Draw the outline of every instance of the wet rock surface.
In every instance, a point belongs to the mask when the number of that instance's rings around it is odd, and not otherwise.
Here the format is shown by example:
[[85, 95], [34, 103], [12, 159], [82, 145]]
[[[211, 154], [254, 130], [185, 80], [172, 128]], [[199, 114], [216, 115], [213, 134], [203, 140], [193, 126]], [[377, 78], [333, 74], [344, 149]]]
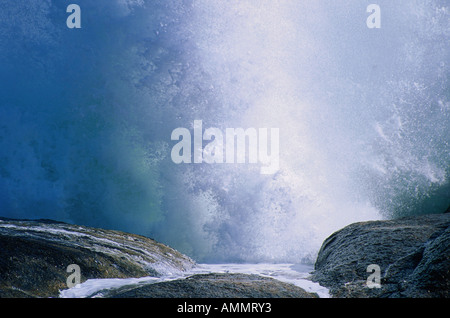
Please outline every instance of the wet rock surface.
[[[66, 281], [68, 277], [67, 266], [75, 263], [81, 268], [81, 282], [97, 278], [117, 278], [173, 276], [190, 270], [196, 265], [190, 258], [163, 244], [142, 236], [116, 231], [93, 228], [45, 220], [15, 220], [0, 218], [0, 297], [58, 297], [59, 291], [68, 288]], [[311, 279], [328, 288], [332, 297], [449, 297], [450, 281], [450, 214], [445, 213], [392, 220], [364, 222], [352, 224], [334, 233], [325, 240], [319, 252]], [[153, 283], [130, 284], [116, 289], [109, 289], [96, 292], [92, 297], [127, 298], [275, 298], [279, 297], [314, 298], [316, 294], [309, 293], [297, 286], [259, 275], [220, 273], [210, 273]], [[368, 288], [367, 279], [371, 274], [366, 270], [372, 263], [380, 267], [380, 288]]]
[[197, 274], [184, 279], [180, 279], [141, 286], [128, 286], [105, 293], [103, 297], [120, 298], [319, 298], [316, 294], [307, 292], [303, 289], [292, 284], [285, 283], [272, 278], [246, 274], [211, 273], [209, 274]]
[[191, 259], [171, 248], [146, 237], [117, 231], [97, 229], [47, 220], [15, 220], [0, 218], [0, 297], [58, 297], [59, 291], [67, 288], [67, 279], [71, 273], [67, 273], [67, 268], [71, 263], [80, 266], [81, 281], [97, 278], [122, 278], [165, 275], [185, 271], [193, 267], [194, 263]]
[[[67, 289], [67, 279], [71, 273], [66, 271], [69, 264], [76, 264], [80, 267], [81, 283], [89, 279], [108, 278], [135, 278], [151, 276], [156, 277], [183, 277], [186, 272], [194, 267], [195, 263], [188, 257], [167, 246], [145, 237], [122, 232], [92, 228], [47, 220], [16, 220], [0, 218], [0, 297], [5, 298], [42, 297], [59, 297], [61, 290]], [[161, 282], [129, 284], [121, 287], [96, 291], [88, 297], [133, 298], [271, 298], [281, 297], [314, 298], [319, 296], [294, 285], [258, 275], [219, 273], [195, 275]]]
[[[315, 265], [315, 270], [312, 276], [313, 280], [330, 289], [331, 297], [387, 297], [400, 298], [449, 297], [450, 285], [450, 214], [444, 213], [391, 220], [364, 222], [352, 224], [334, 233], [325, 240], [319, 252]], [[373, 272], [368, 272], [367, 267], [372, 264], [378, 265], [380, 269], [380, 288], [368, 288], [367, 280]]]

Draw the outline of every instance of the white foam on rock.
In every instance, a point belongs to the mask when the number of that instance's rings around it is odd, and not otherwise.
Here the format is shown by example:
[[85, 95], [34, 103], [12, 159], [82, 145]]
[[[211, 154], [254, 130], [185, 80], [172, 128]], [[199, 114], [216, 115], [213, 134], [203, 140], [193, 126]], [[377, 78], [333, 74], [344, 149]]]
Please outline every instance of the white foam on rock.
[[102, 291], [132, 285], [155, 283], [184, 278], [197, 274], [218, 273], [231, 273], [254, 274], [266, 277], [270, 277], [303, 288], [306, 292], [315, 293], [321, 298], [330, 298], [328, 289], [312, 281], [308, 278], [313, 268], [311, 265], [297, 264], [275, 264], [263, 263], [261, 264], [199, 264], [189, 271], [176, 273], [172, 275], [157, 277], [128, 278], [124, 279], [91, 279], [72, 288], [60, 291], [60, 298], [73, 298], [102, 297]]

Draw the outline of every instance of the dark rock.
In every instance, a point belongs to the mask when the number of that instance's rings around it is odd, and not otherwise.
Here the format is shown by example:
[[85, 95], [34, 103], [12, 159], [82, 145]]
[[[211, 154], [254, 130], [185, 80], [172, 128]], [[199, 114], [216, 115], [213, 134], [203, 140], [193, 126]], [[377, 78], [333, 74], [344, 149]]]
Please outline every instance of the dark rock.
[[[91, 279], [102, 278], [134, 278], [146, 276], [182, 276], [183, 272], [190, 269], [195, 265], [192, 260], [169, 247], [142, 236], [115, 231], [92, 228], [47, 220], [32, 221], [0, 218], [0, 297], [16, 298], [33, 297], [59, 297], [60, 290], [67, 289], [66, 280], [70, 274], [66, 270], [68, 265], [77, 264], [81, 271], [81, 282]], [[114, 289], [99, 290], [90, 297], [118, 297], [122, 298], [151, 297], [155, 298], [180, 297], [221, 297], [259, 297], [290, 297], [303, 298], [318, 297], [297, 286], [257, 275], [233, 274], [197, 274], [184, 279], [179, 279], [151, 284], [147, 283], [131, 284]]]
[[270, 278], [257, 275], [237, 274], [212, 273], [194, 275], [187, 278], [138, 286], [127, 286], [120, 289], [109, 291], [105, 291], [104, 297], [113, 298], [318, 298], [317, 294], [309, 293], [299, 287]]
[[[393, 220], [364, 222], [352, 224], [334, 233], [325, 240], [319, 252], [315, 265], [315, 270], [312, 276], [313, 280], [330, 289], [330, 294], [335, 297], [449, 297], [450, 283], [450, 227], [450, 214], [434, 214]], [[367, 279], [371, 273], [366, 271], [369, 264], [377, 264], [381, 270], [381, 288], [368, 288]]]
[[58, 297], [59, 291], [67, 288], [66, 281], [71, 273], [67, 273], [67, 265], [76, 264], [80, 266], [81, 283], [88, 279], [101, 278], [122, 278], [166, 275], [164, 274], [181, 272], [190, 269], [195, 264], [192, 260], [171, 248], [145, 237], [117, 231], [105, 230], [51, 221], [12, 220], [3, 218], [0, 222], [0, 297]]

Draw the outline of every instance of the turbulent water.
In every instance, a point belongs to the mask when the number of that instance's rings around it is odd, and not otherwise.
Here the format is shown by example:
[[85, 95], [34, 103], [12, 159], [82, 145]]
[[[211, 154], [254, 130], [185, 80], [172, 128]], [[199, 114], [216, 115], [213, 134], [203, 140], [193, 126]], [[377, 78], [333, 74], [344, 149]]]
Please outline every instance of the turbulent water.
[[[122, 230], [149, 236], [175, 248], [201, 262], [313, 262], [322, 241], [335, 230], [355, 221], [444, 212], [450, 204], [450, 6], [447, 0], [379, 0], [381, 28], [367, 28], [367, 1], [177, 0], [75, 0], [81, 9], [81, 29], [69, 29], [66, 24], [68, 1], [46, 0], [1, 0], [0, 9], [0, 216], [19, 218], [48, 218], [79, 224]], [[194, 120], [203, 120], [203, 128], [280, 128], [280, 170], [272, 175], [262, 175], [255, 164], [175, 164], [171, 158], [171, 132], [180, 126], [192, 129]]]
[[311, 293], [315, 293], [321, 298], [330, 298], [329, 290], [308, 279], [313, 266], [288, 264], [230, 264], [200, 264], [188, 271], [181, 273], [156, 277], [129, 278], [119, 279], [91, 279], [86, 281], [81, 284], [69, 289], [60, 290], [59, 297], [64, 298], [100, 298], [108, 294], [109, 291], [126, 286], [130, 289], [131, 285], [135, 287], [147, 284], [165, 282], [178, 279], [182, 279], [197, 274], [220, 273], [233, 273], [256, 274], [261, 276], [273, 278], [277, 280], [292, 284], [302, 288], [306, 291]]

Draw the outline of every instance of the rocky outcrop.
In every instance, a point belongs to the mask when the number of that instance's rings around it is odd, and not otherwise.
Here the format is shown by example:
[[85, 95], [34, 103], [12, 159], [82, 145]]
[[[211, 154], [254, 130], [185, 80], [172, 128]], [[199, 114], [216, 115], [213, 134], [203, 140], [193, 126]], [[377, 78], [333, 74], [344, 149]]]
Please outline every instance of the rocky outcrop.
[[[450, 214], [446, 213], [389, 220], [364, 222], [352, 224], [336, 232], [325, 240], [318, 254], [312, 279], [330, 289], [330, 294], [334, 297], [421, 297], [449, 297], [450, 285]], [[369, 288], [367, 281], [372, 279], [376, 273], [367, 269], [372, 263], [380, 267], [380, 288]]]
[[108, 291], [104, 291], [103, 297], [112, 298], [319, 298], [316, 294], [307, 292], [299, 287], [270, 278], [257, 275], [220, 273], [213, 273], [209, 274], [199, 274], [191, 276], [187, 278], [139, 286], [126, 286], [120, 289]]
[[122, 232], [68, 224], [49, 220], [16, 220], [0, 218], [0, 298], [37, 297], [60, 297], [60, 291], [68, 289], [67, 278], [72, 274], [67, 272], [67, 267], [72, 264], [79, 265], [82, 283], [89, 279], [112, 278], [162, 277], [161, 281], [149, 279], [153, 283], [127, 283], [117, 288], [108, 288], [97, 290], [82, 297], [135, 298], [248, 298], [270, 298], [281, 297], [314, 298], [319, 296], [307, 292], [299, 287], [270, 278], [257, 275], [212, 273], [188, 276], [188, 271], [196, 265], [191, 259], [171, 248], [146, 237]]
[[188, 270], [194, 266], [194, 262], [186, 256], [167, 246], [145, 237], [118, 231], [106, 230], [81, 226], [46, 220], [15, 220], [0, 218], [0, 297], [58, 297], [59, 291], [67, 288], [66, 282], [69, 275], [67, 268], [71, 263], [80, 266], [81, 282], [95, 278], [122, 278], [167, 275]]
[[[59, 291], [67, 288], [68, 265], [77, 264], [81, 271], [81, 282], [96, 278], [179, 277], [184, 276], [195, 264], [191, 259], [169, 247], [142, 236], [116, 231], [98, 229], [46, 220], [15, 220], [0, 218], [0, 297], [59, 297]], [[313, 280], [328, 288], [332, 297], [449, 297], [450, 285], [450, 213], [445, 213], [391, 220], [364, 222], [352, 224], [336, 232], [325, 240], [319, 252], [312, 275]], [[209, 273], [151, 283], [128, 284], [121, 287], [97, 291], [91, 297], [132, 298], [217, 298], [271, 298], [282, 297], [309, 298], [318, 297], [299, 287], [270, 278], [256, 275]], [[380, 267], [380, 288], [368, 288], [367, 281], [370, 274], [367, 269], [372, 263]]]

